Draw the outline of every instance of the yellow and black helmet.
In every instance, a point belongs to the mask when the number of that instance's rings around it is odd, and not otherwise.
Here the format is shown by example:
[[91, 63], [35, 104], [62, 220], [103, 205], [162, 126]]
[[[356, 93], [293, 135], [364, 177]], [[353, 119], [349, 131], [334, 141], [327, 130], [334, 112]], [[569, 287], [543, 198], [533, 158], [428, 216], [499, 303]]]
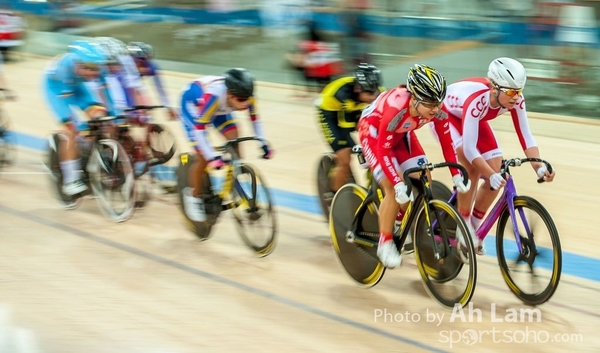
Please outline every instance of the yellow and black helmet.
[[436, 70], [428, 66], [419, 64], [416, 64], [409, 70], [407, 82], [407, 88], [416, 99], [421, 102], [431, 102], [440, 103], [445, 99], [447, 88], [446, 78]]

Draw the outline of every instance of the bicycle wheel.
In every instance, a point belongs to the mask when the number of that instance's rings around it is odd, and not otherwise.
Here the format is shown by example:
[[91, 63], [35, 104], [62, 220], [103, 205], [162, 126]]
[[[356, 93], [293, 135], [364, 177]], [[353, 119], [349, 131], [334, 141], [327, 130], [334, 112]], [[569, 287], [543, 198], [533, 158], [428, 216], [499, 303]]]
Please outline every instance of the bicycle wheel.
[[332, 241], [332, 245], [336, 255], [342, 266], [351, 278], [361, 286], [368, 288], [375, 286], [382, 278], [385, 272], [385, 268], [378, 258], [376, 244], [379, 238], [378, 209], [375, 204], [370, 204], [358, 224], [357, 230], [352, 230], [361, 237], [367, 237], [374, 241], [376, 245], [364, 244], [357, 242], [349, 242], [347, 237], [353, 218], [362, 202], [367, 198], [367, 190], [356, 184], [351, 183], [345, 185], [337, 192], [332, 201], [330, 220], [330, 233]]
[[123, 222], [129, 219], [132, 215], [134, 211], [134, 205], [136, 197], [135, 180], [135, 173], [127, 153], [122, 146], [115, 140], [109, 139], [105, 139], [97, 142], [90, 155], [87, 167], [91, 187], [95, 196], [100, 209], [105, 216], [115, 222]]
[[[330, 208], [333, 197], [333, 193], [331, 189], [331, 176], [335, 170], [336, 166], [336, 155], [332, 152], [323, 154], [319, 161], [317, 172], [317, 188], [320, 205], [324, 216], [325, 216], [327, 221], [329, 220]], [[346, 183], [356, 183], [352, 172], [351, 172]]]
[[[207, 221], [203, 222], [198, 222], [190, 220], [187, 216], [185, 212], [183, 200], [183, 190], [188, 187], [189, 169], [194, 160], [195, 156], [188, 153], [184, 153], [180, 154], [179, 165], [176, 171], [177, 183], [177, 191], [180, 209], [184, 218], [186, 224], [191, 231], [197, 236], [199, 240], [204, 241], [210, 239], [212, 227], [216, 222], [218, 215], [207, 212]], [[211, 192], [210, 178], [204, 178], [204, 193], [207, 194]], [[208, 207], [204, 208], [208, 211]]]
[[[560, 280], [562, 264], [562, 253], [559, 235], [556, 227], [548, 211], [535, 199], [525, 196], [519, 196], [514, 199], [514, 219], [506, 206], [502, 212], [498, 222], [496, 239], [497, 255], [502, 275], [509, 288], [520, 300], [529, 305], [540, 305], [549, 300], [555, 292]], [[519, 238], [522, 253], [520, 253], [515, 238], [515, 226]], [[531, 213], [528, 217], [525, 213]], [[505, 234], [506, 229], [509, 233]]]
[[452, 194], [452, 190], [449, 188], [443, 183], [437, 180], [433, 180], [431, 184], [432, 195], [434, 199], [437, 199], [447, 201], [451, 198]]
[[245, 244], [251, 248], [259, 257], [264, 257], [272, 253], [276, 246], [278, 234], [277, 225], [277, 219], [274, 209], [271, 195], [263, 177], [252, 166], [245, 164], [240, 165], [239, 173], [235, 174], [234, 189], [232, 192], [233, 209], [233, 213], [237, 221], [238, 232]]
[[77, 208], [81, 203], [83, 199], [82, 197], [74, 197], [65, 195], [62, 191], [63, 181], [63, 177], [58, 156], [58, 152], [59, 134], [50, 135], [47, 140], [48, 145], [47, 149], [47, 155], [43, 162], [49, 173], [51, 183], [56, 196], [64, 209], [69, 210]]
[[[434, 199], [429, 201], [429, 212], [426, 211], [424, 206], [420, 208], [416, 221], [414, 241], [415, 245], [415, 258], [425, 288], [429, 295], [443, 307], [447, 309], [452, 309], [457, 305], [464, 307], [471, 299], [475, 290], [477, 274], [476, 267], [476, 259], [474, 247], [469, 231], [463, 219], [453, 207], [445, 201]], [[461, 245], [454, 237], [458, 228], [464, 235], [465, 244]], [[433, 226], [433, 234], [428, 224], [427, 213]], [[448, 221], [455, 225], [453, 229], [449, 228]]]

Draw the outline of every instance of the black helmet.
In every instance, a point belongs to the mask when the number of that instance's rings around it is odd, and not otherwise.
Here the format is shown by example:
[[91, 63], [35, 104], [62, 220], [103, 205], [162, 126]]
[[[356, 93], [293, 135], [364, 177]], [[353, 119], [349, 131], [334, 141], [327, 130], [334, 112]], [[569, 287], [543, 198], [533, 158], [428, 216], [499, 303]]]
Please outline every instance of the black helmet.
[[225, 83], [228, 90], [232, 95], [239, 97], [249, 97], [253, 96], [254, 86], [254, 79], [252, 75], [246, 69], [240, 68], [233, 68], [225, 72]]
[[128, 51], [133, 57], [141, 59], [152, 59], [154, 56], [154, 50], [152, 46], [148, 44], [141, 42], [130, 42], [127, 46]]
[[360, 63], [355, 72], [355, 81], [358, 85], [362, 91], [371, 92], [377, 92], [382, 83], [381, 73], [379, 69], [375, 66], [370, 64], [364, 63]]
[[424, 102], [430, 102], [441, 103], [445, 98], [447, 90], [447, 84], [443, 75], [436, 70], [426, 65], [415, 64], [409, 71], [407, 81], [407, 88], [418, 101]]

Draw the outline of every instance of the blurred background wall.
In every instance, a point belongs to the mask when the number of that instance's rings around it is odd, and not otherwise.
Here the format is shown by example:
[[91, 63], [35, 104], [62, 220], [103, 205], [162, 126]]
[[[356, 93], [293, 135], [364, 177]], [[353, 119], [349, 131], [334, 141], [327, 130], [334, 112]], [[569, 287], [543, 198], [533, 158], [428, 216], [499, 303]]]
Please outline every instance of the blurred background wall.
[[346, 70], [351, 70], [357, 60], [369, 60], [382, 68], [386, 87], [391, 87], [404, 81], [408, 67], [417, 61], [438, 68], [451, 82], [465, 77], [485, 75], [490, 61], [497, 56], [508, 56], [520, 59], [528, 70], [529, 79], [524, 93], [531, 111], [596, 118], [600, 110], [600, 61], [598, 51], [600, 1], [566, 2], [523, 0], [235, 0], [45, 1], [3, 0], [0, 4], [1, 8], [18, 12], [27, 19], [28, 32], [25, 44], [20, 50], [47, 55], [62, 53], [70, 41], [77, 37], [112, 36], [125, 41], [143, 41], [152, 44], [164, 68], [201, 74], [220, 74], [226, 67], [241, 66], [251, 69], [260, 80], [297, 84], [299, 76], [289, 67], [286, 55], [295, 49], [300, 40], [308, 38], [310, 28], [325, 42], [339, 48]]

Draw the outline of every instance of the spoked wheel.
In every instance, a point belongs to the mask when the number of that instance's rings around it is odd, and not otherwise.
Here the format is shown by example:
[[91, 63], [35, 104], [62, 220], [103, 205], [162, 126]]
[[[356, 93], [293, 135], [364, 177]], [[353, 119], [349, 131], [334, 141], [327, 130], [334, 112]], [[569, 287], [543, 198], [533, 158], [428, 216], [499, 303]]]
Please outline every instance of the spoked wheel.
[[367, 208], [354, 233], [362, 238], [370, 238], [376, 245], [365, 244], [352, 241], [352, 234], [348, 234], [354, 216], [362, 202], [367, 198], [367, 191], [361, 186], [351, 183], [345, 185], [337, 192], [332, 201], [329, 225], [333, 248], [342, 266], [351, 278], [360, 285], [368, 288], [376, 285], [382, 278], [385, 272], [385, 268], [378, 258], [376, 244], [379, 238], [378, 215], [377, 205], [372, 204]]
[[58, 157], [58, 153], [59, 133], [49, 136], [47, 140], [48, 144], [47, 151], [47, 155], [43, 162], [49, 173], [51, 184], [52, 182], [52, 187], [57, 197], [63, 208], [69, 210], [77, 208], [81, 203], [83, 199], [79, 195], [74, 197], [65, 195], [62, 191], [63, 182], [63, 178]]
[[[189, 172], [190, 167], [194, 160], [195, 156], [188, 153], [184, 153], [180, 155], [179, 161], [179, 165], [176, 171], [177, 183], [177, 193], [181, 212], [189, 229], [197, 236], [199, 240], [204, 241], [210, 239], [212, 227], [215, 224], [218, 216], [218, 212], [211, 212], [211, 206], [216, 206], [221, 207], [220, 198], [218, 204], [215, 202], [208, 202], [205, 198], [205, 208], [207, 215], [207, 221], [203, 222], [198, 222], [190, 220], [187, 216], [185, 211], [183, 199], [183, 194], [186, 188], [188, 188]], [[210, 178], [206, 177], [203, 183], [204, 187], [204, 194], [212, 193], [211, 189]]]
[[[476, 257], [473, 243], [467, 227], [463, 219], [453, 207], [445, 201], [434, 199], [429, 202], [430, 218], [433, 225], [430, 229], [427, 223], [425, 208], [420, 209], [416, 223], [414, 240], [415, 246], [415, 257], [425, 288], [431, 297], [437, 301], [443, 308], [451, 310], [457, 305], [464, 307], [471, 299], [475, 290], [477, 274], [476, 267]], [[456, 235], [457, 230], [464, 234], [462, 242], [457, 240]]]
[[[519, 196], [514, 199], [514, 220], [506, 207], [499, 218], [496, 239], [497, 255], [502, 275], [509, 288], [520, 300], [529, 305], [540, 305], [549, 300], [555, 292], [560, 280], [562, 264], [562, 251], [558, 231], [549, 213], [537, 200], [526, 196]], [[519, 246], [515, 240], [515, 233], [518, 235]]]
[[235, 175], [234, 187], [235, 189], [232, 193], [234, 206], [233, 213], [237, 221], [238, 232], [245, 243], [248, 246], [260, 257], [266, 256], [272, 253], [276, 246], [278, 234], [277, 225], [277, 221], [270, 192], [263, 177], [252, 166], [243, 163], [240, 167], [239, 173]]
[[[317, 187], [318, 195], [322, 211], [327, 220], [329, 217], [331, 204], [334, 194], [331, 188], [331, 176], [335, 170], [336, 164], [336, 155], [333, 153], [326, 153], [320, 158], [317, 171]], [[351, 172], [346, 183], [354, 183], [355, 181], [354, 177]]]
[[91, 153], [87, 168], [89, 174], [90, 184], [102, 213], [108, 218], [115, 222], [123, 222], [129, 219], [133, 214], [136, 195], [135, 182], [135, 173], [130, 160], [126, 151], [117, 141], [109, 139], [99, 141]]

